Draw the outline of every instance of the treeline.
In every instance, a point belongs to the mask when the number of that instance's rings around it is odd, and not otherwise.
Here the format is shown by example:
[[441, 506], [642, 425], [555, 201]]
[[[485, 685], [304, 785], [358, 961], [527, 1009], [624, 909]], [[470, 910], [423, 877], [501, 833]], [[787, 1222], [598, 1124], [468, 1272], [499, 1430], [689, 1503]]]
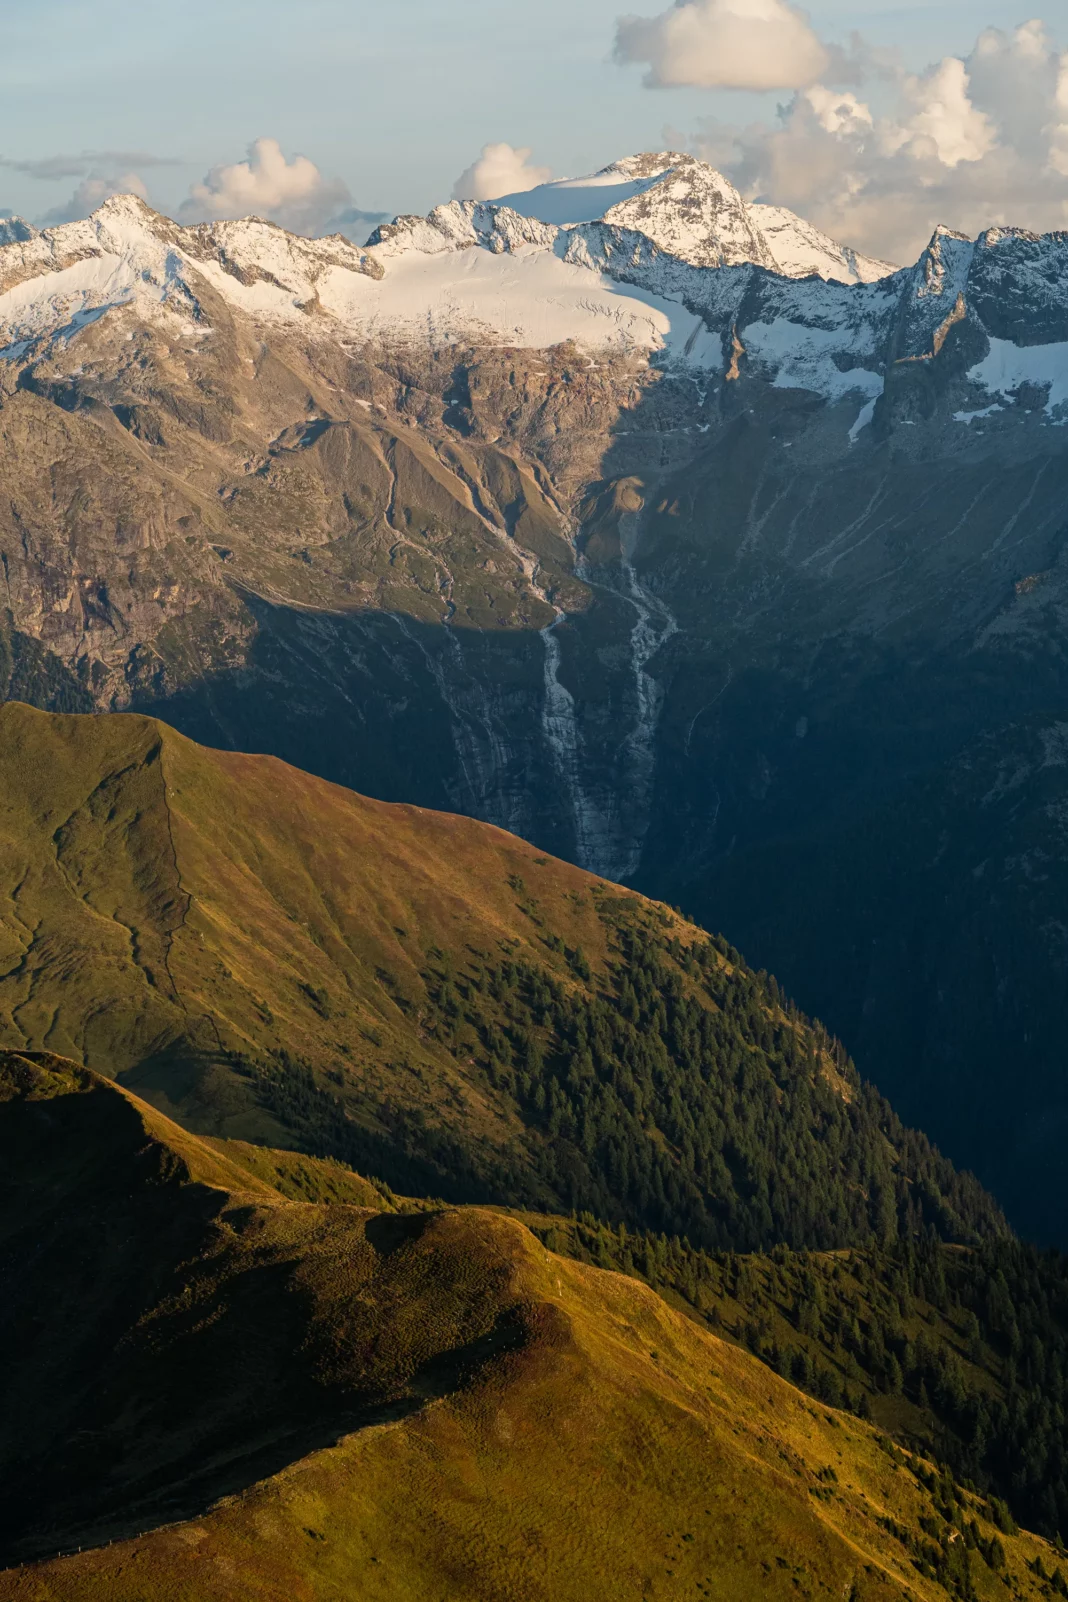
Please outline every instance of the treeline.
[[905, 1129], [881, 1096], [859, 1078], [840, 1046], [786, 1003], [773, 979], [747, 971], [727, 943], [704, 938], [689, 947], [621, 918], [615, 933], [619, 956], [608, 987], [590, 990], [588, 965], [581, 951], [566, 952], [574, 982], [527, 962], [471, 963], [459, 974], [440, 953], [424, 976], [431, 1004], [428, 1026], [462, 1061], [473, 1057], [496, 1089], [516, 1102], [536, 1142], [530, 1146], [537, 1172], [562, 1207], [656, 1232], [683, 1235], [708, 1250], [757, 1250], [779, 1242], [798, 1249], [894, 1242], [932, 1226], [942, 1239], [968, 1242], [1006, 1232], [999, 1209], [971, 1176], [959, 1174], [919, 1133]]
[[794, 1253], [779, 1247], [766, 1254], [709, 1254], [678, 1238], [634, 1234], [609, 1227], [588, 1214], [534, 1227], [549, 1249], [641, 1277], [655, 1289], [685, 1303], [710, 1329], [746, 1347], [779, 1373], [830, 1407], [848, 1408], [943, 1462], [956, 1478], [991, 1498], [991, 1518], [1007, 1534], [1016, 1520], [1058, 1542], [1068, 1527], [1068, 1437], [1064, 1426], [1068, 1392], [1068, 1259], [1005, 1238], [965, 1250], [948, 1248], [928, 1232], [885, 1248], [832, 1254]]
[[[584, 955], [547, 932], [542, 939], [555, 961], [496, 960], [465, 952], [462, 966], [441, 950], [428, 953], [420, 1027], [519, 1116], [521, 1135], [508, 1152], [389, 1095], [388, 1084], [374, 1103], [342, 1063], [330, 1077], [317, 1074], [281, 1047], [251, 1063], [233, 1057], [233, 1066], [254, 1077], [260, 1097], [314, 1152], [336, 1156], [408, 1193], [591, 1213], [610, 1223], [687, 1238], [707, 1251], [754, 1251], [782, 1243], [796, 1250], [893, 1243], [932, 1227], [941, 1239], [967, 1243], [1008, 1233], [998, 1207], [971, 1176], [959, 1173], [918, 1132], [906, 1129], [874, 1088], [862, 1082], [840, 1045], [786, 1001], [772, 978], [747, 970], [728, 943], [699, 934], [690, 945], [654, 926], [656, 915], [607, 898], [601, 908], [616, 950], [607, 979], [595, 980]], [[407, 1064], [382, 1064], [403, 1080]]]
[[421, 1110], [384, 1099], [357, 1110], [364, 1116], [354, 1116], [352, 1101], [326, 1085], [311, 1068], [283, 1047], [254, 1059], [230, 1052], [227, 1059], [234, 1072], [252, 1081], [259, 1099], [292, 1133], [302, 1149], [315, 1156], [339, 1159], [361, 1174], [403, 1196], [440, 1198], [451, 1203], [495, 1202], [532, 1207], [544, 1206], [551, 1198], [524, 1163], [491, 1150], [466, 1146], [443, 1126], [428, 1119]]
[[[906, 1464], [931, 1498], [930, 1511], [920, 1517], [921, 1534], [907, 1528], [890, 1516], [880, 1515], [877, 1522], [907, 1548], [918, 1571], [964, 1602], [978, 1602], [977, 1569], [980, 1562], [996, 1575], [1005, 1576], [1006, 1554], [999, 1535], [985, 1536], [966, 1495], [948, 1472], [936, 1474], [895, 1452], [891, 1443], [883, 1442], [884, 1448], [899, 1465]], [[983, 1511], [1005, 1534], [1015, 1533], [1016, 1527], [1002, 1502], [992, 1499]], [[1068, 1594], [1062, 1570], [1058, 1567], [1049, 1577], [1059, 1594]]]
[[[1057, 1540], [1068, 1529], [1068, 1260], [998, 1235], [968, 1249], [945, 1245], [930, 1225], [881, 1245], [869, 1241], [843, 1252], [793, 1251], [779, 1243], [757, 1253], [707, 1250], [684, 1236], [607, 1223], [585, 1211], [533, 1226], [550, 1248], [642, 1278], [656, 1290], [684, 1304], [714, 1332], [732, 1339], [827, 1406], [847, 1408], [944, 1462], [956, 1477], [1004, 1503], [1019, 1523]], [[528, 1172], [501, 1168], [488, 1196], [485, 1175], [439, 1130], [408, 1125], [377, 1135], [353, 1123], [340, 1097], [326, 1091], [307, 1068], [280, 1057], [253, 1070], [261, 1093], [315, 1151], [341, 1157], [360, 1173], [376, 1175], [403, 1195], [436, 1195], [450, 1201], [498, 1199], [511, 1207], [542, 1207]]]

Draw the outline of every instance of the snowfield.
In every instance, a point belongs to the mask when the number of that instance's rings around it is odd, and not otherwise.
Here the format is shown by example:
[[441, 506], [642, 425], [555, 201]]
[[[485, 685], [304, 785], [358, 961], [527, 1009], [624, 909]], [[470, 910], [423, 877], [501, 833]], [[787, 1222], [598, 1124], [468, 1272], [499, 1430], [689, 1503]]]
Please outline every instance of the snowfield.
[[25, 280], [0, 295], [0, 331], [7, 330], [25, 344], [43, 335], [60, 334], [67, 329], [72, 333], [85, 324], [87, 318], [100, 316], [113, 307], [128, 302], [133, 292], [136, 274], [130, 259], [108, 252], [103, 252], [40, 277]]
[[522, 216], [557, 226], [569, 226], [602, 219], [611, 208], [648, 191], [660, 181], [660, 175], [642, 179], [622, 179], [613, 168], [584, 178], [560, 180], [540, 185], [531, 190], [499, 197], [492, 202], [495, 206], [509, 209]]
[[589, 350], [664, 352], [673, 360], [714, 367], [722, 365], [722, 341], [706, 329], [702, 319], [672, 300], [609, 279], [604, 274], [561, 260], [550, 247], [524, 246], [513, 254], [496, 254], [476, 249], [426, 257], [414, 255], [392, 260], [382, 281], [356, 276], [337, 268], [330, 269], [319, 283], [320, 304], [349, 328], [358, 328], [370, 338], [403, 336], [423, 338], [437, 346], [476, 338], [524, 348], [545, 348], [571, 340]]

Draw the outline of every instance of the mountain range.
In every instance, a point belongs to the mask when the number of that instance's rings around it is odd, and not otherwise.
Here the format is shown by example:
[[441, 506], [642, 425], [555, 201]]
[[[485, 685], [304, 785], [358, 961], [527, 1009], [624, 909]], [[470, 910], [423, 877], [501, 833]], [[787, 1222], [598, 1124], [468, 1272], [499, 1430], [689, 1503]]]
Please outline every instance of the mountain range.
[[128, 196], [111, 200], [90, 220], [40, 232], [9, 221], [0, 250], [0, 544], [5, 580], [4, 693], [54, 711], [150, 711], [211, 746], [265, 751], [371, 796], [469, 813], [601, 875], [679, 905], [729, 938], [828, 1025], [901, 1112], [992, 1188], [1021, 1229], [1052, 1241], [1068, 1230], [1058, 1159], [1064, 1122], [1062, 985], [1065, 752], [1061, 634], [1065, 407], [1068, 403], [1068, 248], [1063, 237], [997, 227], [973, 241], [941, 229], [914, 267], [867, 262], [790, 215], [746, 202], [719, 173], [668, 152], [628, 158], [597, 174], [490, 203], [456, 202], [378, 228], [367, 244], [297, 238], [256, 220], [183, 229]]

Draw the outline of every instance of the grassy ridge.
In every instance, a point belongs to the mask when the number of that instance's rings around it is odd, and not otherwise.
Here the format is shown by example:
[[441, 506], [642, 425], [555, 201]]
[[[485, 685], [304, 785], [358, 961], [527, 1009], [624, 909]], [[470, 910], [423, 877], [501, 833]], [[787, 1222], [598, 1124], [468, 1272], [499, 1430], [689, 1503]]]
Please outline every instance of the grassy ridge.
[[[2, 1437], [6, 1484], [23, 1487], [9, 1511], [22, 1516], [0, 1584], [3, 1602], [222, 1602], [463, 1599], [714, 1598], [850, 1597], [856, 1602], [1045, 1596], [1059, 1560], [1044, 1541], [998, 1530], [988, 1504], [892, 1446], [870, 1424], [812, 1401], [755, 1359], [673, 1310], [646, 1285], [548, 1252], [519, 1221], [478, 1207], [384, 1214], [348, 1202], [289, 1201], [260, 1177], [274, 1164], [294, 1183], [289, 1159], [209, 1144], [176, 1130], [127, 1093], [70, 1063], [10, 1055], [0, 1060], [0, 1132], [5, 1180], [22, 1205], [5, 1209], [5, 1263], [27, 1287], [27, 1308], [68, 1305], [90, 1280], [125, 1328], [106, 1331], [116, 1361], [81, 1394], [67, 1380], [83, 1366], [92, 1299], [82, 1320], [55, 1319], [42, 1357], [37, 1319], [22, 1325], [23, 1349], [5, 1352]], [[12, 1401], [17, 1386], [36, 1425], [51, 1385], [64, 1447], [47, 1454], [50, 1483], [29, 1478]], [[309, 1403], [326, 1399], [331, 1442], [308, 1443]], [[347, 1185], [330, 1167], [301, 1159], [304, 1187]], [[225, 1471], [240, 1494], [212, 1503]], [[75, 1554], [19, 1563], [50, 1545]], [[127, 1238], [143, 1216], [147, 1233], [124, 1255]], [[264, 1474], [268, 1446], [284, 1459]]]
[[551, 1249], [639, 1277], [704, 1326], [742, 1346], [825, 1404], [847, 1409], [875, 1422], [899, 1441], [938, 1460], [1003, 1504], [1002, 1524], [1012, 1516], [1053, 1538], [1064, 1558], [1061, 1532], [1068, 1527], [1068, 1479], [1065, 1474], [1063, 1422], [1068, 1373], [1068, 1266], [1058, 1253], [1043, 1253], [1014, 1240], [996, 1240], [968, 1250], [944, 1245], [929, 1235], [887, 1247], [832, 1252], [706, 1253], [681, 1240], [615, 1231], [588, 1215], [567, 1219], [525, 1214], [525, 1221]]
[[[68, 1050], [92, 1068], [120, 1071], [123, 1097], [90, 1072], [37, 1063], [29, 1092], [15, 1073], [6, 1251], [26, 1257], [5, 1363], [22, 1377], [7, 1430], [13, 1513], [26, 1554], [55, 1548], [57, 1529], [91, 1538], [200, 1513], [222, 1493], [242, 1494], [346, 1432], [423, 1430], [427, 1399], [468, 1408], [488, 1354], [505, 1363], [542, 1350], [544, 1305], [565, 1311], [569, 1341], [588, 1316], [587, 1285], [484, 1212], [406, 1201], [394, 1192], [515, 1205], [550, 1246], [645, 1279], [693, 1317], [763, 1360], [758, 1387], [777, 1382], [828, 1429], [860, 1429], [865, 1411], [911, 1449], [949, 1460], [977, 1489], [963, 1490], [859, 1430], [880, 1472], [911, 1474], [908, 1496], [882, 1496], [879, 1530], [901, 1572], [961, 1596], [1004, 1594], [993, 1528], [1012, 1534], [997, 1497], [1056, 1537], [1066, 1501], [1058, 1434], [1068, 1354], [1056, 1276], [1018, 1260], [997, 1206], [863, 1084], [840, 1047], [727, 945], [677, 916], [471, 821], [369, 802], [268, 759], [203, 750], [147, 718], [52, 717], [9, 704], [0, 724], [0, 1044]], [[727, 1447], [682, 1370], [611, 1458], [622, 1483], [653, 1439], [656, 1478], [684, 1505], [681, 1470], [652, 1422], [679, 1406], [714, 1459]], [[554, 1450], [533, 1430], [523, 1474], [584, 1518]], [[17, 1177], [59, 1162], [64, 1213], [23, 1209]], [[502, 1506], [472, 1595], [507, 1593], [516, 1573], [489, 1560], [513, 1539]], [[434, 1595], [448, 1539], [417, 1552], [395, 1595]], [[833, 1583], [839, 1574], [822, 1548], [816, 1564], [784, 1562], [793, 1590]], [[808, 1509], [841, 1494], [798, 1445]], [[41, 1337], [39, 1309], [74, 1298], [82, 1312], [76, 1338], [60, 1320]], [[619, 1413], [618, 1373], [608, 1365], [596, 1428]], [[290, 1579], [264, 1579], [265, 1594], [289, 1595], [294, 1560], [287, 1535], [276, 1557]], [[733, 1572], [719, 1537], [701, 1595]], [[799, 1511], [766, 1489], [777, 1529]], [[661, 1373], [650, 1343], [635, 1396]], [[66, 1146], [39, 1120], [46, 1103], [66, 1131]], [[755, 1534], [734, 1577], [757, 1574]], [[474, 1539], [468, 1526], [449, 1562], [461, 1569]], [[370, 1527], [386, 1514], [349, 1487]], [[87, 1141], [79, 1132], [86, 1107], [105, 1122]], [[545, 1595], [568, 1595], [569, 1578], [554, 1570]], [[482, 1485], [481, 1445], [463, 1473]], [[605, 1463], [592, 1457], [583, 1472], [608, 1484]], [[420, 1435], [411, 1451], [452, 1459]], [[139, 1131], [136, 1163], [121, 1142]]]
[[[761, 1254], [709, 1253], [683, 1239], [613, 1227], [587, 1213], [566, 1217], [511, 1210], [552, 1251], [639, 1279], [705, 1328], [748, 1351], [817, 1400], [871, 1421], [900, 1444], [932, 1458], [990, 1498], [990, 1513], [1001, 1529], [1013, 1528], [1013, 1517], [1051, 1538], [1068, 1573], [1061, 1533], [1068, 1525], [1068, 1486], [1064, 1471], [1062, 1419], [1068, 1380], [1068, 1266], [1058, 1253], [1044, 1253], [1012, 1239], [995, 1238], [968, 1249], [942, 1243], [930, 1229], [889, 1244], [828, 1252], [792, 1251], [781, 1245]], [[342, 1185], [365, 1186], [367, 1182], [335, 1163], [223, 1143], [218, 1147], [254, 1173], [287, 1175], [299, 1166], [299, 1196], [314, 1200], [333, 1197]], [[387, 1194], [388, 1205], [417, 1211], [434, 1204]]]
[[506, 1348], [524, 1338], [508, 1262], [489, 1243], [482, 1250], [479, 1220], [423, 1213], [406, 1217], [352, 1204], [296, 1204], [218, 1151], [199, 1142], [108, 1081], [55, 1057], [5, 1056], [0, 1059], [0, 1145], [5, 1185], [2, 1231], [6, 1294], [0, 1349], [4, 1386], [2, 1445], [7, 1556], [101, 1541], [130, 1526], [187, 1516], [350, 1430], [402, 1414], [457, 1382], [469, 1356]]
[[320, 1083], [338, 1092], [369, 1132], [388, 1136], [392, 1110], [442, 1126], [487, 1158], [529, 1167], [516, 1110], [421, 1029], [426, 947], [536, 948], [536, 930], [518, 909], [511, 879], [535, 872], [568, 940], [603, 961], [606, 946], [587, 875], [538, 854], [511, 836], [460, 818], [371, 802], [268, 759], [203, 750], [150, 719], [49, 716], [9, 702], [0, 713], [0, 1041], [15, 1048], [52, 1049], [126, 1077], [160, 1106], [211, 1132], [261, 1139], [286, 1132], [231, 1064], [269, 1064], [281, 1043]]

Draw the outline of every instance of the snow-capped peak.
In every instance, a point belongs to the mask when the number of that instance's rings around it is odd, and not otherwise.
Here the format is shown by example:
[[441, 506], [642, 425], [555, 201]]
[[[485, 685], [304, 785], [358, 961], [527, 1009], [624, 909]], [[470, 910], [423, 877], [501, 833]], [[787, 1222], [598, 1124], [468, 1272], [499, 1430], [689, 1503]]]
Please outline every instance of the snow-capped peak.
[[294, 321], [317, 304], [320, 286], [332, 276], [382, 278], [382, 268], [367, 253], [340, 236], [316, 240], [290, 234], [276, 224], [256, 218], [185, 227], [156, 212], [134, 195], [111, 196], [92, 216], [38, 232], [24, 227], [0, 237], [0, 360], [22, 359], [74, 336], [109, 313], [132, 305], [146, 321], [179, 317], [184, 323], [204, 321], [202, 304], [207, 286], [242, 311], [278, 321]]
[[596, 221], [645, 235], [662, 250], [693, 266], [714, 267], [754, 264], [788, 277], [816, 276], [845, 283], [873, 282], [897, 270], [890, 264], [864, 257], [783, 208], [747, 203], [733, 184], [713, 167], [681, 152], [658, 152], [628, 156], [586, 177], [557, 180], [486, 204], [565, 229]]
[[[361, 248], [341, 237], [309, 240], [256, 217], [183, 227], [131, 196], [114, 196], [89, 218], [39, 232], [14, 220], [0, 237], [0, 388], [8, 393], [20, 369], [46, 359], [80, 361], [86, 343], [124, 338], [132, 322], [155, 323], [182, 340], [209, 338], [232, 318], [250, 329], [285, 329], [310, 345], [359, 343], [444, 350], [451, 346], [543, 350], [568, 345], [632, 365], [653, 361], [708, 383], [710, 375], [811, 392], [854, 412], [847, 440], [857, 441], [872, 422], [888, 368], [935, 361], [948, 340], [988, 338], [989, 354], [968, 370], [958, 421], [1000, 416], [1021, 384], [1048, 387], [1047, 418], [1058, 425], [1068, 420], [1068, 250], [1063, 232], [1038, 237], [1017, 229], [990, 229], [976, 241], [940, 228], [918, 264], [904, 273], [858, 256], [785, 209], [747, 203], [723, 175], [690, 157], [668, 152], [627, 158], [585, 180], [564, 180], [502, 202], [452, 201], [422, 218], [397, 218]], [[543, 219], [600, 210], [600, 217], [563, 224]]]
[[629, 156], [587, 177], [554, 181], [524, 193], [502, 197], [489, 204], [565, 228], [596, 221], [645, 235], [666, 252], [691, 265], [717, 267], [754, 263], [775, 270], [775, 263], [749, 221], [747, 204], [732, 184], [716, 170], [690, 156], [670, 151]]
[[[306, 239], [255, 217], [183, 227], [131, 195], [111, 197], [91, 217], [12, 240], [0, 247], [0, 360], [32, 361], [124, 307], [146, 322], [177, 320], [205, 332], [219, 317], [218, 301], [259, 322], [302, 328], [311, 338], [349, 337], [443, 344], [486, 341], [521, 348], [546, 348], [570, 341], [583, 348], [659, 359], [695, 369], [717, 369], [723, 361], [723, 324], [749, 270], [762, 269], [771, 285], [812, 274], [812, 256], [824, 276], [852, 284], [858, 278], [844, 251], [796, 220], [795, 232], [810, 254], [800, 261], [798, 244], [785, 274], [740, 193], [721, 173], [689, 156], [665, 152], [629, 156], [585, 180], [563, 181], [515, 198], [516, 203], [453, 201], [420, 218], [397, 218], [361, 248], [342, 238]], [[593, 221], [558, 224], [543, 219], [553, 204], [559, 214], [600, 213]]]

